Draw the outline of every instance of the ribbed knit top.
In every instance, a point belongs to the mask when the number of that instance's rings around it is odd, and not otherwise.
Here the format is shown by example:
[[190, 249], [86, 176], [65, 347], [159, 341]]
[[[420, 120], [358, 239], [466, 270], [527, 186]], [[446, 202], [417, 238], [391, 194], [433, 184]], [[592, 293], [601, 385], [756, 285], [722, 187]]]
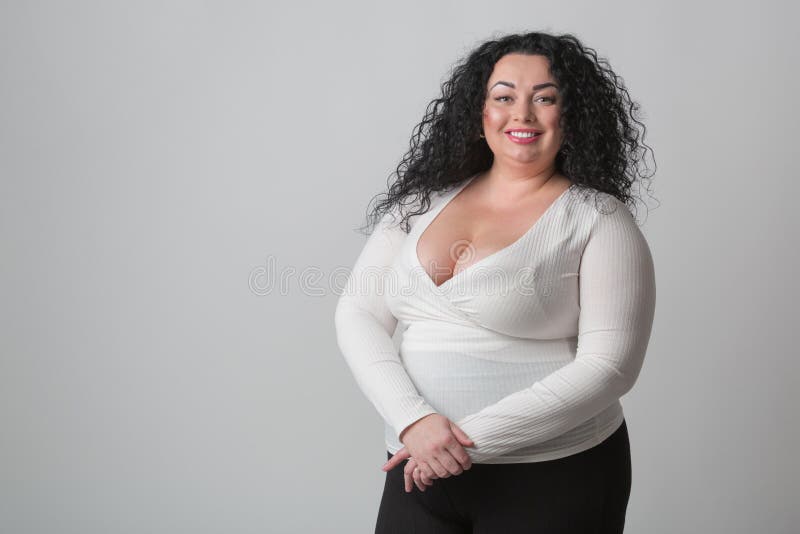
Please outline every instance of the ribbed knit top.
[[[406, 427], [428, 414], [440, 413], [459, 425], [476, 444], [466, 449], [474, 463], [536, 462], [568, 456], [597, 445], [613, 433], [624, 421], [620, 397], [632, 388], [642, 366], [651, 331], [655, 306], [654, 266], [648, 245], [626, 205], [611, 195], [594, 190], [587, 194], [575, 185], [564, 191], [517, 241], [460, 271], [437, 287], [416, 256], [418, 238], [448, 202], [474, 179], [475, 175], [448, 191], [433, 194], [430, 210], [411, 219], [411, 231], [407, 235], [395, 221], [396, 211], [383, 217], [360, 252], [336, 307], [335, 323], [339, 348], [362, 391], [384, 419], [387, 450], [395, 454], [403, 445], [397, 438]], [[399, 328], [399, 343], [392, 337]]]

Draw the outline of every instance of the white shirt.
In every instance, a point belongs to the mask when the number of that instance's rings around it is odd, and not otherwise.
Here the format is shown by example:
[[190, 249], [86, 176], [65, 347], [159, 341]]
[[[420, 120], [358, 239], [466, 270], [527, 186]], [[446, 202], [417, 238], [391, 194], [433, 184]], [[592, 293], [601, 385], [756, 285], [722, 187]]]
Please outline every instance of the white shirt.
[[[655, 281], [652, 257], [647, 243], [626, 205], [611, 195], [594, 190], [582, 191], [575, 184], [561, 194], [519, 240], [467, 267], [437, 287], [418, 259], [416, 247], [420, 235], [436, 216], [475, 176], [448, 191], [433, 194], [430, 211], [412, 218], [408, 235], [393, 221], [395, 213], [385, 215], [368, 239], [355, 263], [336, 308], [335, 319], [338, 345], [360, 388], [385, 420], [386, 448], [394, 454], [404, 445], [396, 437], [408, 426], [427, 414], [440, 413], [456, 423], [476, 444], [466, 449], [474, 463], [534, 462], [559, 458], [591, 448], [610, 436], [624, 421], [620, 397], [631, 389], [642, 367], [655, 310]], [[392, 336], [399, 325], [400, 342], [396, 344]]]

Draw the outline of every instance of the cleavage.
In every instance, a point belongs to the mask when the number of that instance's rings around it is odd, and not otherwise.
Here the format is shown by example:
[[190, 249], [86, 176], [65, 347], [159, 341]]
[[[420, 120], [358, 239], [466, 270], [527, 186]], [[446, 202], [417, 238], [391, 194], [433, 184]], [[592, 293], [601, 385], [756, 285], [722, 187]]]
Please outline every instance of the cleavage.
[[436, 216], [420, 237], [417, 250], [419, 261], [435, 285], [439, 286], [476, 263], [496, 254], [522, 238], [532, 226], [544, 210], [532, 214], [530, 208], [523, 209], [517, 208], [514, 213], [494, 214], [485, 209], [476, 210], [480, 213], [467, 213], [463, 206], [454, 204], [455, 200]]

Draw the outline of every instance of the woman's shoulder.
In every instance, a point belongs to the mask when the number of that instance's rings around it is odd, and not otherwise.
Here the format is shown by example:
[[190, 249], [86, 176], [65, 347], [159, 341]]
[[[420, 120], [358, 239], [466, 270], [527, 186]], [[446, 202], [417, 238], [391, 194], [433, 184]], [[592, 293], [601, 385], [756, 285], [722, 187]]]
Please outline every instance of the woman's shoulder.
[[573, 198], [578, 205], [584, 208], [590, 208], [598, 215], [609, 215], [619, 212], [631, 215], [628, 205], [613, 194], [602, 191], [592, 186], [580, 184], [573, 184], [570, 188]]
[[449, 190], [437, 190], [429, 192], [426, 202], [423, 195], [409, 195], [404, 198], [399, 200], [386, 210], [381, 219], [382, 224], [387, 227], [395, 228], [399, 228], [403, 223], [407, 223], [410, 232], [421, 218], [437, 206], [446, 196]]
[[586, 185], [573, 185], [571, 189], [572, 203], [571, 215], [576, 219], [576, 223], [587, 231], [589, 235], [603, 231], [623, 230], [628, 231], [640, 231], [639, 226], [628, 204], [614, 195]]

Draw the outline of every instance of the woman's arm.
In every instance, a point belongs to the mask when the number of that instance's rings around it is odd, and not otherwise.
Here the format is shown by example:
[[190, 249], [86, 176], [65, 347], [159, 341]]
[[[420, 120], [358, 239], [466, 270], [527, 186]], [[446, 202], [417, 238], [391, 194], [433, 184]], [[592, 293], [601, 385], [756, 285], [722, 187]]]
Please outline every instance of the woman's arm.
[[399, 226], [388, 227], [392, 214], [386, 214], [369, 237], [348, 278], [346, 286], [338, 301], [335, 312], [335, 325], [338, 345], [360, 388], [379, 413], [395, 430], [399, 436], [410, 425], [425, 416], [436, 412], [417, 391], [402, 363], [392, 337], [398, 321], [391, 313], [385, 301], [385, 290], [398, 290], [398, 280], [390, 266], [407, 235]]
[[466, 449], [474, 461], [479, 462], [523, 447], [540, 443], [560, 435], [601, 412], [631, 389], [641, 369], [649, 340], [655, 309], [655, 281], [653, 260], [647, 243], [625, 204], [608, 195], [616, 209], [611, 213], [598, 213], [581, 259], [579, 274], [580, 307], [578, 344], [576, 357], [573, 361], [528, 387], [457, 421], [457, 425], [475, 442], [475, 446]]

